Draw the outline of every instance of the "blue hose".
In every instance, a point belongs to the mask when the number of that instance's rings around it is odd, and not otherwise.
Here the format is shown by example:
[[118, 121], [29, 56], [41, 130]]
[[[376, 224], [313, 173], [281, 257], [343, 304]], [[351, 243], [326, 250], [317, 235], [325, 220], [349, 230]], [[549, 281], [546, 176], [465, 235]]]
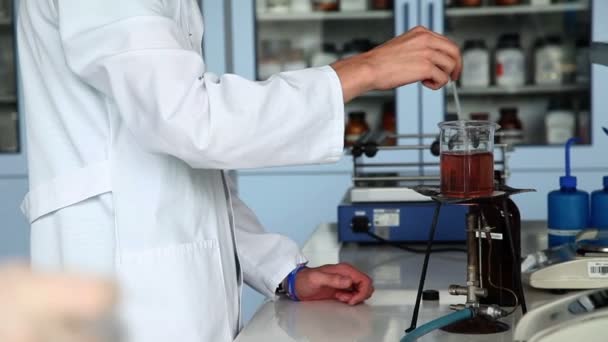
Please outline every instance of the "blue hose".
[[469, 319], [473, 317], [474, 313], [470, 308], [465, 308], [465, 309], [451, 313], [451, 314], [438, 318], [419, 327], [409, 333], [401, 339], [401, 342], [412, 342], [431, 332], [461, 321]]

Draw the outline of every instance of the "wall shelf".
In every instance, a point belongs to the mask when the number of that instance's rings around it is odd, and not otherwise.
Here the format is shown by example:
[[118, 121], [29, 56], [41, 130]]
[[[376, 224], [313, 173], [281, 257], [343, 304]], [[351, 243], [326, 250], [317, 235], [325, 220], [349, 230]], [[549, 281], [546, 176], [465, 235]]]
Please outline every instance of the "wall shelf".
[[305, 21], [345, 20], [369, 20], [392, 19], [394, 16], [393, 11], [375, 10], [376, 11], [339, 12], [341, 11], [333, 12], [318, 12], [296, 13], [258, 13], [257, 18], [259, 22], [282, 22]]
[[606, 43], [594, 42], [593, 44], [592, 42], [590, 53], [591, 63], [598, 64], [606, 66], [608, 66], [608, 43]]
[[589, 10], [589, 4], [585, 1], [584, 2], [544, 5], [525, 5], [503, 6], [487, 6], [468, 8], [450, 8], [445, 10], [446, 17], [461, 17], [484, 16], [512, 15], [517, 14], [540, 14], [559, 13], [575, 11], [584, 11]]
[[[490, 95], [495, 96], [524, 95], [556, 94], [583, 92], [589, 90], [589, 85], [585, 84], [568, 84], [564, 85], [527, 85], [515, 88], [506, 88], [494, 86], [486, 87], [472, 88], [463, 87], [459, 88], [458, 93], [461, 96], [486, 96]], [[451, 88], [446, 88], [446, 96], [451, 96], [452, 92]]]

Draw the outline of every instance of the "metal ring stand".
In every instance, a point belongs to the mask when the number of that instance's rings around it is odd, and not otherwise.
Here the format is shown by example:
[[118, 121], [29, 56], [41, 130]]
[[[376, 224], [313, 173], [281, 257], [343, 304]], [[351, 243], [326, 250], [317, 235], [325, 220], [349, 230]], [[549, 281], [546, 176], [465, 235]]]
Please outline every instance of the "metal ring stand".
[[[502, 205], [505, 216], [506, 237], [509, 241], [509, 247], [513, 256], [513, 264], [514, 270], [519, 269], [520, 265], [519, 257], [515, 252], [510, 216], [507, 203], [507, 198], [516, 194], [536, 191], [529, 189], [517, 189], [502, 185], [501, 184], [491, 196], [474, 198], [451, 198], [442, 195], [439, 188], [423, 186], [412, 188], [417, 192], [433, 199], [437, 203], [429, 233], [429, 238], [427, 243], [425, 256], [419, 283], [414, 310], [410, 327], [405, 332], [409, 333], [416, 329], [424, 286], [433, 243], [437, 224], [440, 211], [443, 204], [477, 204], [485, 202], [492, 199], [503, 198]], [[527, 311], [523, 290], [523, 286], [520, 272], [515, 272], [517, 286], [516, 293], [524, 315]], [[478, 318], [474, 317], [471, 319], [480, 322]], [[472, 246], [466, 246], [470, 249], [476, 247]], [[496, 329], [502, 329], [497, 326]], [[472, 294], [473, 298], [476, 295]]]

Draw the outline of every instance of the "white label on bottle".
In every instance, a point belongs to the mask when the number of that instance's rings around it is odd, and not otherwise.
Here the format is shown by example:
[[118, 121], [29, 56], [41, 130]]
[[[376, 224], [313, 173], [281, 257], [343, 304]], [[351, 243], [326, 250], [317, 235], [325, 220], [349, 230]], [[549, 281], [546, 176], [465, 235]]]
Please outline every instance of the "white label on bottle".
[[367, 10], [367, 1], [365, 0], [341, 0], [340, 3], [340, 10], [343, 11], [363, 11]]
[[374, 209], [373, 219], [375, 227], [396, 227], [400, 225], [400, 209]]
[[563, 53], [561, 48], [556, 46], [548, 46], [537, 51], [535, 55], [536, 65], [535, 81], [537, 84], [554, 85], [561, 84], [563, 76], [562, 67]]
[[525, 62], [523, 53], [517, 49], [505, 49], [498, 51], [496, 59], [496, 79], [497, 85], [508, 87], [525, 85]]
[[501, 130], [502, 134], [500, 138], [501, 142], [506, 144], [513, 145], [520, 144], [524, 141], [523, 136], [523, 134], [522, 130], [516, 129], [503, 129], [505, 130]]
[[461, 79], [461, 85], [464, 87], [485, 87], [489, 85], [490, 81], [489, 55], [487, 51], [482, 49], [473, 49], [465, 53], [463, 57], [463, 71]]
[[590, 278], [608, 278], [608, 262], [588, 262], [588, 274]]

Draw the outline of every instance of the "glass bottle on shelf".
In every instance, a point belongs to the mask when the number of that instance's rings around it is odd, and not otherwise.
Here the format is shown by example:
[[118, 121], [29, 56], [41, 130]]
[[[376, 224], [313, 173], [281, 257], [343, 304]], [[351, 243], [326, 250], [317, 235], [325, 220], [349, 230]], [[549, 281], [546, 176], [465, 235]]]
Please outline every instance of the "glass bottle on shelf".
[[463, 54], [463, 69], [460, 81], [462, 87], [486, 87], [490, 85], [490, 55], [485, 43], [483, 40], [467, 40], [464, 45]]
[[535, 83], [541, 85], [558, 85], [563, 83], [563, 74], [562, 67], [564, 60], [564, 50], [561, 38], [557, 36], [550, 36], [545, 38], [539, 38], [535, 45]]
[[371, 0], [372, 9], [377, 10], [392, 10], [394, 6], [394, 1], [392, 0]]
[[481, 6], [481, 0], [458, 0], [458, 4], [461, 6], [466, 7], [474, 7]]
[[[390, 135], [394, 135], [397, 134], [396, 127], [396, 122], [395, 103], [391, 101], [384, 104], [383, 106], [382, 123], [382, 127], [383, 131]], [[397, 143], [397, 138], [393, 136], [389, 136], [384, 140], [384, 145], [389, 146], [395, 146]]]
[[521, 0], [495, 0], [495, 4], [499, 6], [506, 6], [519, 5], [521, 2]]
[[316, 11], [337, 11], [339, 8], [339, 0], [312, 0], [313, 2], [313, 9]]
[[501, 35], [498, 42], [496, 50], [496, 85], [509, 88], [523, 86], [525, 83], [525, 60], [524, 53], [521, 47], [519, 34], [515, 33], [511, 33]]
[[266, 0], [267, 11], [270, 13], [285, 13], [289, 12], [290, 8], [290, 0]]
[[290, 11], [296, 13], [308, 13], [312, 12], [312, 5], [310, 0], [291, 0]]
[[368, 8], [368, 1], [366, 0], [340, 0], [340, 10], [343, 11], [366, 11]]
[[565, 144], [567, 140], [573, 137], [575, 133], [575, 128], [576, 124], [575, 115], [570, 101], [566, 99], [555, 98], [550, 101], [547, 114], [545, 118], [547, 144]]
[[366, 133], [369, 132], [369, 126], [365, 119], [365, 112], [358, 111], [356, 112], [352, 112], [348, 114], [349, 118], [345, 130], [345, 146], [352, 146], [360, 138]]
[[489, 113], [485, 112], [478, 112], [474, 113], [471, 113], [469, 116], [471, 120], [480, 121], [489, 121]]
[[520, 144], [524, 142], [523, 127], [522, 123], [518, 116], [518, 109], [509, 107], [510, 108], [500, 108], [500, 117], [498, 123], [501, 128], [499, 132], [499, 142], [514, 145]]

